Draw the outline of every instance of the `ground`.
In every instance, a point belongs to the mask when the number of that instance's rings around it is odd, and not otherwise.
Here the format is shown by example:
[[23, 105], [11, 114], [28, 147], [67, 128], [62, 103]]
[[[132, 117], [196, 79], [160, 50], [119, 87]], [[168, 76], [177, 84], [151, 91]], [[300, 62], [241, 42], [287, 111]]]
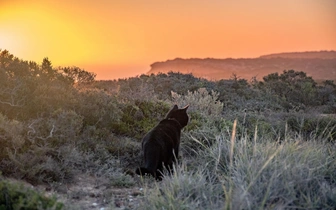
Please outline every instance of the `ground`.
[[[73, 183], [64, 185], [57, 186], [52, 190], [47, 187], [44, 190], [50, 195], [56, 195], [59, 201], [63, 202], [66, 206], [66, 209], [79, 209], [84, 210], [93, 209], [91, 210], [97, 209], [101, 210], [116, 209], [120, 210], [125, 209], [133, 209], [140, 205], [139, 204], [143, 195], [143, 190], [140, 185], [140, 181], [136, 183], [135, 186], [129, 187], [113, 187], [108, 184], [108, 180], [104, 180], [103, 178], [97, 178], [90, 176], [86, 174], [83, 174], [77, 177], [76, 177]], [[41, 191], [43, 187], [39, 186]], [[135, 179], [141, 179], [136, 177]]]
[[54, 184], [54, 186], [46, 185], [40, 185], [34, 186], [26, 182], [16, 180], [9, 178], [8, 181], [21, 184], [25, 187], [33, 189], [48, 196], [56, 196], [57, 200], [65, 204], [65, 209], [70, 210], [108, 210], [110, 209], [117, 210], [136, 209], [140, 204], [141, 200], [143, 197], [143, 190], [141, 186], [141, 177], [134, 177], [136, 183], [131, 187], [113, 187], [106, 178], [94, 177], [87, 174], [82, 174], [77, 176], [72, 183], [66, 184]]

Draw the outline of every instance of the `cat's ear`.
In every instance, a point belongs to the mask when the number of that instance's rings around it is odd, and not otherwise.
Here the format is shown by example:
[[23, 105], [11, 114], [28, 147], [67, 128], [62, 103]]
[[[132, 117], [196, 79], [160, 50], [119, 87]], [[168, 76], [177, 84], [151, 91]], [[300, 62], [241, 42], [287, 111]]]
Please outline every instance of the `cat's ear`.
[[174, 105], [172, 109], [168, 112], [165, 118], [167, 119], [172, 117], [171, 116], [177, 109], [178, 111], [178, 106], [176, 105]]
[[187, 110], [189, 106], [189, 104], [187, 105], [183, 108], [181, 110], [187, 111]]

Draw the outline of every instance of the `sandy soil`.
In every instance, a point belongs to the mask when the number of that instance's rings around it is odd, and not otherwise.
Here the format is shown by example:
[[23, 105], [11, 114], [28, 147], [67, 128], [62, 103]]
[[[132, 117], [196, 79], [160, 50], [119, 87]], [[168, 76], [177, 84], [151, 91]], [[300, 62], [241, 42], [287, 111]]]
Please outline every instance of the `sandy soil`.
[[114, 209], [118, 210], [129, 209], [136, 209], [139, 205], [143, 196], [143, 190], [140, 185], [140, 178], [135, 177], [137, 183], [132, 187], [112, 187], [108, 180], [101, 178], [97, 178], [90, 176], [86, 174], [81, 175], [76, 177], [72, 183], [64, 185], [53, 186], [52, 188], [47, 186], [38, 186], [34, 187], [40, 191], [44, 191], [49, 196], [56, 196], [61, 203], [62, 201], [65, 205], [65, 209], [96, 210], [103, 210]]

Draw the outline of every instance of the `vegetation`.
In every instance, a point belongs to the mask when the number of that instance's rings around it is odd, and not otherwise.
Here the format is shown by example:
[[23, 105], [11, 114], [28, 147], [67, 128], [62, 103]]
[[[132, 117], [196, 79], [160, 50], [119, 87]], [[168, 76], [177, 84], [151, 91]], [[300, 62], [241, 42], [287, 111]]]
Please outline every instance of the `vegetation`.
[[0, 200], [0, 209], [52, 209], [59, 210], [63, 209], [63, 204], [56, 201], [56, 198], [50, 198], [46, 197], [40, 193], [39, 193], [21, 185], [7, 182], [8, 181], [0, 180], [0, 193], [1, 191]]
[[[76, 67], [54, 68], [46, 57], [41, 64], [20, 60], [5, 50], [0, 50], [0, 170], [7, 181], [1, 181], [0, 194], [6, 195], [6, 199], [0, 203], [0, 210], [6, 203], [19, 199], [22, 205], [42, 205], [37, 208], [63, 208], [53, 199], [44, 201], [44, 196], [31, 191], [22, 191], [13, 185], [9, 179], [21, 180], [34, 185], [45, 185], [58, 192], [59, 186], [74, 183], [77, 177], [84, 174], [104, 179], [106, 188], [127, 188], [138, 186], [144, 188], [142, 201], [133, 208], [142, 209], [172, 209], [282, 209], [293, 208], [336, 209], [336, 143], [336, 84], [330, 80], [317, 83], [303, 72], [290, 70], [265, 76], [262, 81], [241, 79], [235, 74], [228, 80], [211, 81], [188, 74], [172, 73], [153, 75], [142, 75], [138, 77], [109, 81], [96, 81], [94, 74]], [[181, 106], [189, 104], [190, 122], [183, 132], [181, 150], [181, 163], [176, 166], [174, 175], [165, 177], [162, 182], [153, 182], [151, 178], [140, 179], [131, 172], [141, 164], [141, 137], [159, 121], [173, 104]], [[105, 200], [113, 201], [117, 197], [106, 194]], [[33, 203], [25, 203], [24, 199], [31, 200]]]

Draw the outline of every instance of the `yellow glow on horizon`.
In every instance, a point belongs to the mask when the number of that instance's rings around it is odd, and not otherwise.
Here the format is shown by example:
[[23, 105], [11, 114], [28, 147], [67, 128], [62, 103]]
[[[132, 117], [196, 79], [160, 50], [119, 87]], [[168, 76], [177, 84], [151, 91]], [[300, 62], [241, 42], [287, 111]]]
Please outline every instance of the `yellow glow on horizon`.
[[317, 1], [313, 0], [283, 0], [229, 1], [215, 0], [210, 2], [198, 0], [170, 1], [137, 0], [109, 1], [101, 0], [97, 1], [77, 0], [60, 1], [56, 0], [0, 0], [0, 49], [6, 49], [19, 58], [41, 62], [44, 57], [48, 57], [52, 62], [54, 66], [64, 66], [73, 65], [97, 72], [102, 75], [120, 75], [124, 72], [135, 72], [136, 66], [143, 71], [148, 70], [151, 63], [179, 57], [186, 58], [196, 57], [200, 58], [209, 57], [217, 58], [236, 57], [256, 57], [264, 54], [273, 53], [295, 51], [326, 50], [336, 50], [336, 15], [332, 9], [336, 7], [336, 1], [332, 0]]
[[82, 62], [83, 60], [91, 58], [90, 45], [92, 44], [80, 28], [70, 22], [64, 17], [57, 16], [51, 12], [42, 7], [25, 5], [13, 5], [0, 15], [1, 33], [1, 48], [5, 49], [9, 48], [11, 53], [29, 60], [40, 61], [45, 57], [49, 57], [53, 61], [59, 65], [64, 65], [72, 62], [77, 63]]

